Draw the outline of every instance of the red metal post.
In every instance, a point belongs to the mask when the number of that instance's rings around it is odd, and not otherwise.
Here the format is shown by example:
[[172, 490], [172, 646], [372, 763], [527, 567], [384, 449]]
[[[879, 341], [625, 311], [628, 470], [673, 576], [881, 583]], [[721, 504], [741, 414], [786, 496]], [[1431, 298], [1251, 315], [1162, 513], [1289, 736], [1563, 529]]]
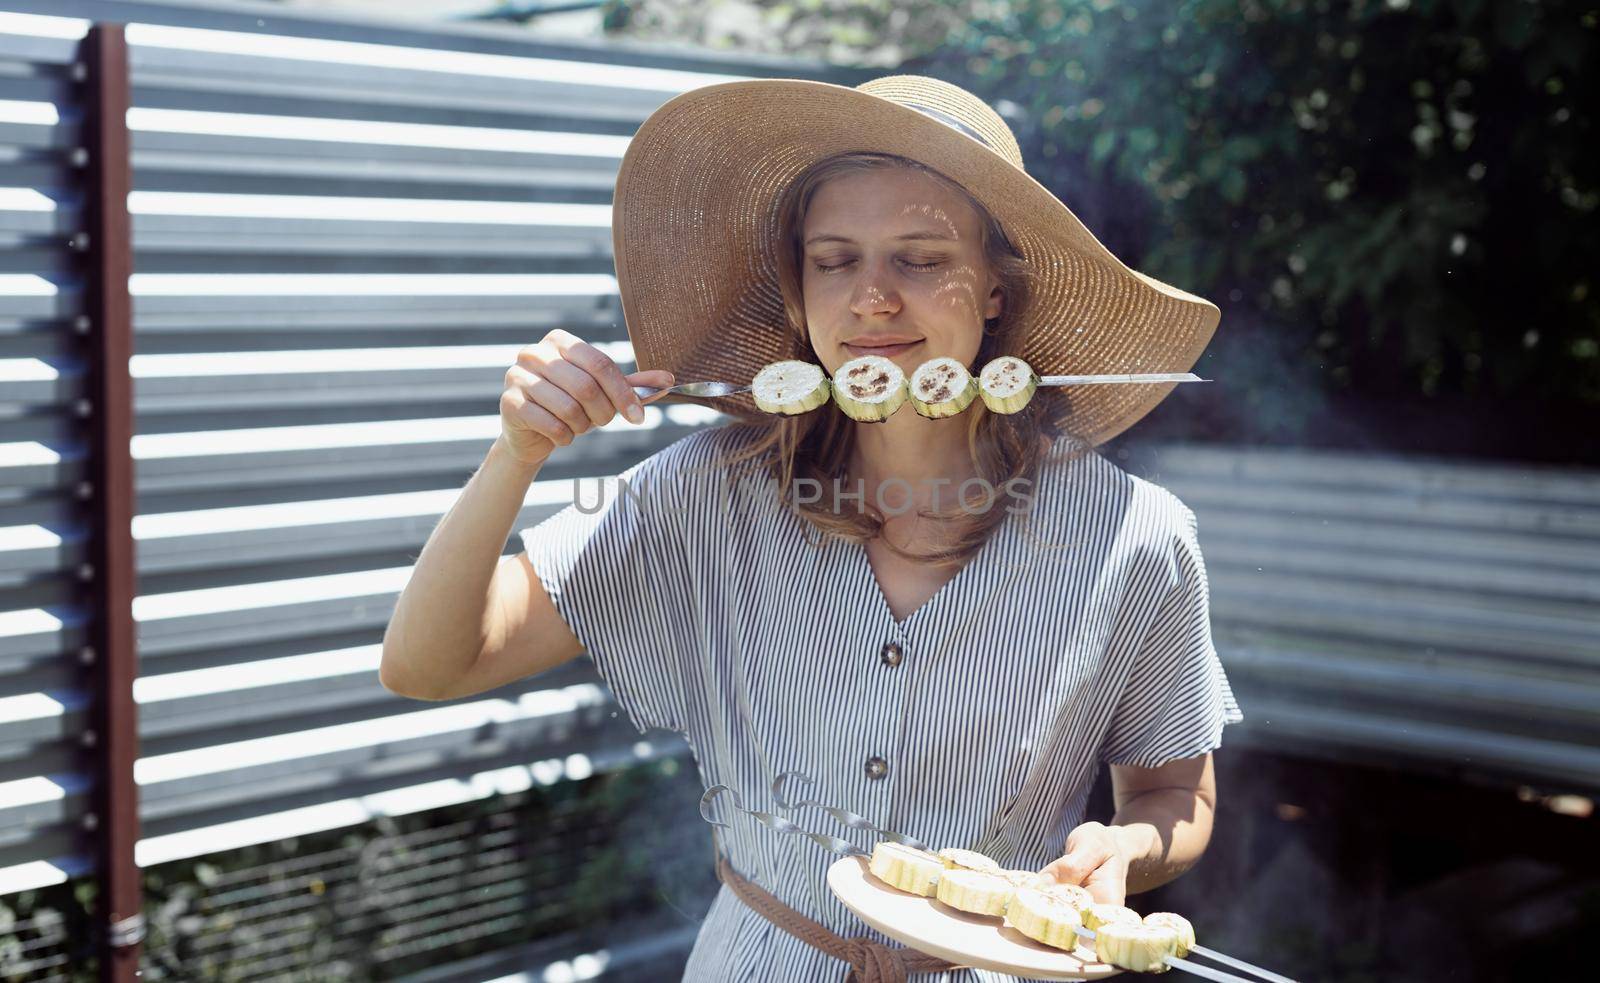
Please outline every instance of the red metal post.
[[131, 230], [127, 201], [131, 183], [130, 144], [126, 121], [130, 91], [127, 45], [122, 24], [94, 24], [82, 46], [85, 111], [87, 262], [85, 270], [90, 370], [87, 397], [90, 424], [88, 482], [93, 525], [87, 573], [91, 592], [90, 660], [93, 692], [90, 732], [83, 737], [96, 759], [92, 823], [98, 838], [100, 981], [134, 983], [145, 933], [140, 872], [134, 858], [139, 834], [138, 791], [133, 775], [139, 742], [133, 683], [137, 673], [136, 633], [131, 609], [136, 589], [135, 547], [130, 526], [136, 502], [130, 442], [134, 425], [131, 376], [132, 332], [129, 278], [132, 269]]

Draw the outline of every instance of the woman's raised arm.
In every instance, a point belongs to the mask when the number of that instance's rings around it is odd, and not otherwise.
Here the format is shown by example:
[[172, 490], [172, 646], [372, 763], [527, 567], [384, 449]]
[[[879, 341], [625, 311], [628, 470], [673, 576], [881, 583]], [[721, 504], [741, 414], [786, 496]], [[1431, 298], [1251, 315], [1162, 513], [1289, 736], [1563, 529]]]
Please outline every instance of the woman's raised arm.
[[482, 465], [428, 539], [399, 598], [384, 637], [380, 681], [391, 692], [418, 699], [442, 700], [468, 695], [550, 668], [576, 656], [582, 648], [556, 611], [524, 557], [500, 557], [531, 483], [555, 446], [567, 446], [581, 434], [609, 423], [619, 411], [636, 424], [643, 421], [642, 405], [631, 385], [671, 386], [671, 373], [655, 369], [624, 375], [609, 356], [559, 328], [523, 351], [507, 373], [500, 403], [502, 430]]

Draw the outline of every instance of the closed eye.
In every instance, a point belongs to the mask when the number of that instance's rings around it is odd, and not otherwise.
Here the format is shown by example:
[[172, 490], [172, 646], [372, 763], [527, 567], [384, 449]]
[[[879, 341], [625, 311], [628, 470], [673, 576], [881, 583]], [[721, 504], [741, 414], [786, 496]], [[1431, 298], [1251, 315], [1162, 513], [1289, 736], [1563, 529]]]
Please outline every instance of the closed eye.
[[[904, 261], [908, 268], [925, 271], [934, 269], [942, 265], [942, 261], [934, 261], [926, 263], [916, 263]], [[832, 266], [813, 263], [813, 268], [824, 273], [832, 272], [850, 265], [856, 261], [849, 260]]]

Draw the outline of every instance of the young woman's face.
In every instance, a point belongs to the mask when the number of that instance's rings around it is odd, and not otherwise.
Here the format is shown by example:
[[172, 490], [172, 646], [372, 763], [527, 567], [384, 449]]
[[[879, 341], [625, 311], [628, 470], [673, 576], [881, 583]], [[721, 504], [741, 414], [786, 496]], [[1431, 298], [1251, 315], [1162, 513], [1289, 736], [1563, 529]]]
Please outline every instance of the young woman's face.
[[982, 253], [980, 218], [966, 201], [927, 175], [905, 169], [887, 169], [847, 175], [830, 181], [817, 190], [803, 224], [802, 288], [810, 339], [830, 375], [848, 360], [873, 353], [888, 357], [909, 374], [923, 362], [936, 357], [954, 357], [971, 368], [979, 349], [984, 319], [1000, 315], [1003, 300]]

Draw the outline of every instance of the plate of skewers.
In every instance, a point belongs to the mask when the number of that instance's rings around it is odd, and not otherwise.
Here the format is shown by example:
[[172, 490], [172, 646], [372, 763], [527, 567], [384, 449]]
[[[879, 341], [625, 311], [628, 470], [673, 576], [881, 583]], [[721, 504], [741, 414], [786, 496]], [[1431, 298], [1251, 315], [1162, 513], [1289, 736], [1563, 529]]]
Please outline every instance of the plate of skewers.
[[952, 848], [933, 852], [886, 840], [877, 844], [870, 859], [859, 855], [840, 858], [829, 867], [826, 883], [842, 903], [867, 924], [905, 945], [959, 965], [1041, 980], [1101, 979], [1124, 971], [1161, 972], [1176, 966], [1216, 979], [1239, 979], [1184, 960], [1196, 943], [1189, 921], [1174, 913], [1139, 914], [1126, 906], [1096, 903], [1087, 890], [1031, 871], [1008, 870], [980, 852]]

